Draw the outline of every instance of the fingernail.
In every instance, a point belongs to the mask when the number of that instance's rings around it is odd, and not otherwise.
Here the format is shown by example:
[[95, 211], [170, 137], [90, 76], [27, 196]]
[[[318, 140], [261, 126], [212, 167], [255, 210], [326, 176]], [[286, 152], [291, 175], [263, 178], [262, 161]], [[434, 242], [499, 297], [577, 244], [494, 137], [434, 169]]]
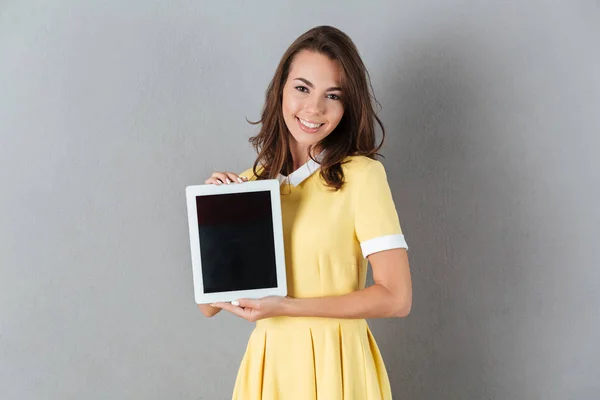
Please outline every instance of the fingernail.
[[242, 178], [238, 177], [237, 179], [239, 183], [243, 183], [243, 182]]
[[230, 184], [231, 182], [231, 180], [227, 178], [226, 180], [227, 184]]
[[221, 185], [222, 184], [221, 181], [217, 180], [216, 183], [217, 185]]
[[234, 301], [231, 302], [231, 304], [235, 306], [239, 306], [239, 301], [234, 300]]
[[214, 303], [210, 303], [210, 306], [214, 307], [216, 305]]

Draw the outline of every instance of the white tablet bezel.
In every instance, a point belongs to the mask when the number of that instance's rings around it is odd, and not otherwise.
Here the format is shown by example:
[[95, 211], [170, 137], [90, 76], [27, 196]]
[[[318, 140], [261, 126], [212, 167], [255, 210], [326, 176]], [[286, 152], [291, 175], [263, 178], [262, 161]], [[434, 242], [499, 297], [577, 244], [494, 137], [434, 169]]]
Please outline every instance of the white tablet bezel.
[[[192, 266], [194, 295], [196, 304], [206, 304], [216, 302], [228, 302], [242, 298], [250, 298], [255, 299], [272, 295], [287, 296], [287, 287], [284, 248], [280, 194], [280, 184], [278, 180], [268, 179], [269, 180], [251, 181], [247, 182], [216, 185], [208, 184], [187, 186], [186, 191]], [[270, 288], [210, 293], [204, 293], [198, 223], [197, 218], [196, 196], [211, 195], [256, 192], [258, 191], [269, 191], [271, 200], [277, 284], [276, 288]]]

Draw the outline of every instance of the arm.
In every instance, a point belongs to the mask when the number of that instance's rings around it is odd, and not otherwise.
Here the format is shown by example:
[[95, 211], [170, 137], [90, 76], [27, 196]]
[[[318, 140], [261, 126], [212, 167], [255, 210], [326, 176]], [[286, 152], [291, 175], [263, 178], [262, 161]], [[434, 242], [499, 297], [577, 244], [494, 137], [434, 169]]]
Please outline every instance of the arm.
[[286, 298], [283, 303], [283, 314], [289, 316], [303, 316], [341, 318], [371, 318], [404, 317], [409, 314], [412, 302], [412, 286], [407, 253], [405, 249], [393, 249], [372, 254], [368, 258], [372, 266], [375, 284], [367, 288], [339, 296], [302, 299], [294, 299]]
[[412, 302], [412, 287], [408, 259], [406, 250], [401, 248], [374, 253], [368, 257], [373, 269], [373, 273], [375, 284], [367, 288], [339, 296], [297, 299], [272, 296], [261, 299], [239, 299], [239, 306], [235, 306], [229, 303], [214, 303], [215, 307], [225, 309], [251, 322], [270, 317], [285, 316], [299, 317], [360, 318], [404, 317], [409, 314]]
[[[272, 296], [257, 300], [239, 299], [239, 306], [234, 306], [229, 303], [215, 303], [215, 307], [222, 308], [250, 321], [277, 316], [303, 316], [341, 318], [364, 318], [403, 317], [409, 314], [412, 303], [412, 287], [406, 246], [383, 165], [378, 162], [371, 162], [368, 168], [361, 169], [362, 178], [355, 187], [355, 228], [357, 239], [362, 245], [369, 242], [368, 249], [362, 249], [372, 266], [375, 284], [367, 288], [343, 295], [305, 299], [295, 299]], [[386, 237], [392, 237], [392, 245], [386, 240], [382, 242], [376, 239]]]

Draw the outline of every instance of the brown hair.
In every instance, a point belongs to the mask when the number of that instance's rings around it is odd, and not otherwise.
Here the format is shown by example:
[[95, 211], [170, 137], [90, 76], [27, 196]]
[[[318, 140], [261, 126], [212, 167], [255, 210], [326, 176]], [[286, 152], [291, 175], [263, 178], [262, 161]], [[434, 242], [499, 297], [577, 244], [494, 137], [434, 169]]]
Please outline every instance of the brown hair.
[[[319, 143], [326, 152], [321, 162], [320, 174], [328, 186], [339, 190], [344, 184], [344, 175], [341, 166], [347, 156], [360, 155], [374, 159], [382, 145], [385, 137], [385, 130], [380, 118], [376, 115], [373, 102], [378, 103], [374, 96], [368, 72], [355, 45], [347, 35], [338, 29], [330, 26], [320, 26], [309, 30], [296, 39], [284, 54], [266, 91], [266, 99], [260, 120], [250, 124], [262, 124], [259, 134], [249, 139], [258, 154], [252, 170], [258, 179], [276, 179], [280, 172], [288, 176], [294, 166], [289, 146], [289, 132], [285, 123], [282, 111], [282, 94], [293, 59], [300, 51], [307, 50], [317, 52], [339, 62], [342, 70], [341, 84], [344, 113], [337, 127]], [[376, 144], [375, 122], [379, 123], [382, 133], [381, 143]], [[262, 170], [256, 171], [260, 163]], [[312, 159], [311, 148], [308, 153]]]

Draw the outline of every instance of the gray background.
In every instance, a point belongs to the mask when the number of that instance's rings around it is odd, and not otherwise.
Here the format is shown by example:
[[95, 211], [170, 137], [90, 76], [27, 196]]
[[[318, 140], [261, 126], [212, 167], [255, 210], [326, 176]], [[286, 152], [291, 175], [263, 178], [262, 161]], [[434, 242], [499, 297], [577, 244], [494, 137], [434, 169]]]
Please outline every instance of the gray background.
[[414, 282], [414, 305], [409, 318], [371, 322], [388, 367], [396, 399], [596, 399], [600, 396], [599, 361], [600, 314], [598, 307], [600, 212], [598, 207], [600, 168], [596, 157], [600, 143], [600, 8], [597, 1], [428, 1], [246, 2], [74, 0], [46, 1], [0, 0], [0, 399], [227, 399], [252, 325], [229, 314], [204, 320], [193, 301], [184, 186], [202, 182], [212, 170], [243, 170], [253, 162], [253, 151], [245, 140], [257, 130], [244, 121], [258, 118], [268, 83], [284, 50], [299, 34], [318, 24], [335, 24], [354, 38], [369, 69], [389, 134], [384, 151], [386, 167], [407, 238]]

